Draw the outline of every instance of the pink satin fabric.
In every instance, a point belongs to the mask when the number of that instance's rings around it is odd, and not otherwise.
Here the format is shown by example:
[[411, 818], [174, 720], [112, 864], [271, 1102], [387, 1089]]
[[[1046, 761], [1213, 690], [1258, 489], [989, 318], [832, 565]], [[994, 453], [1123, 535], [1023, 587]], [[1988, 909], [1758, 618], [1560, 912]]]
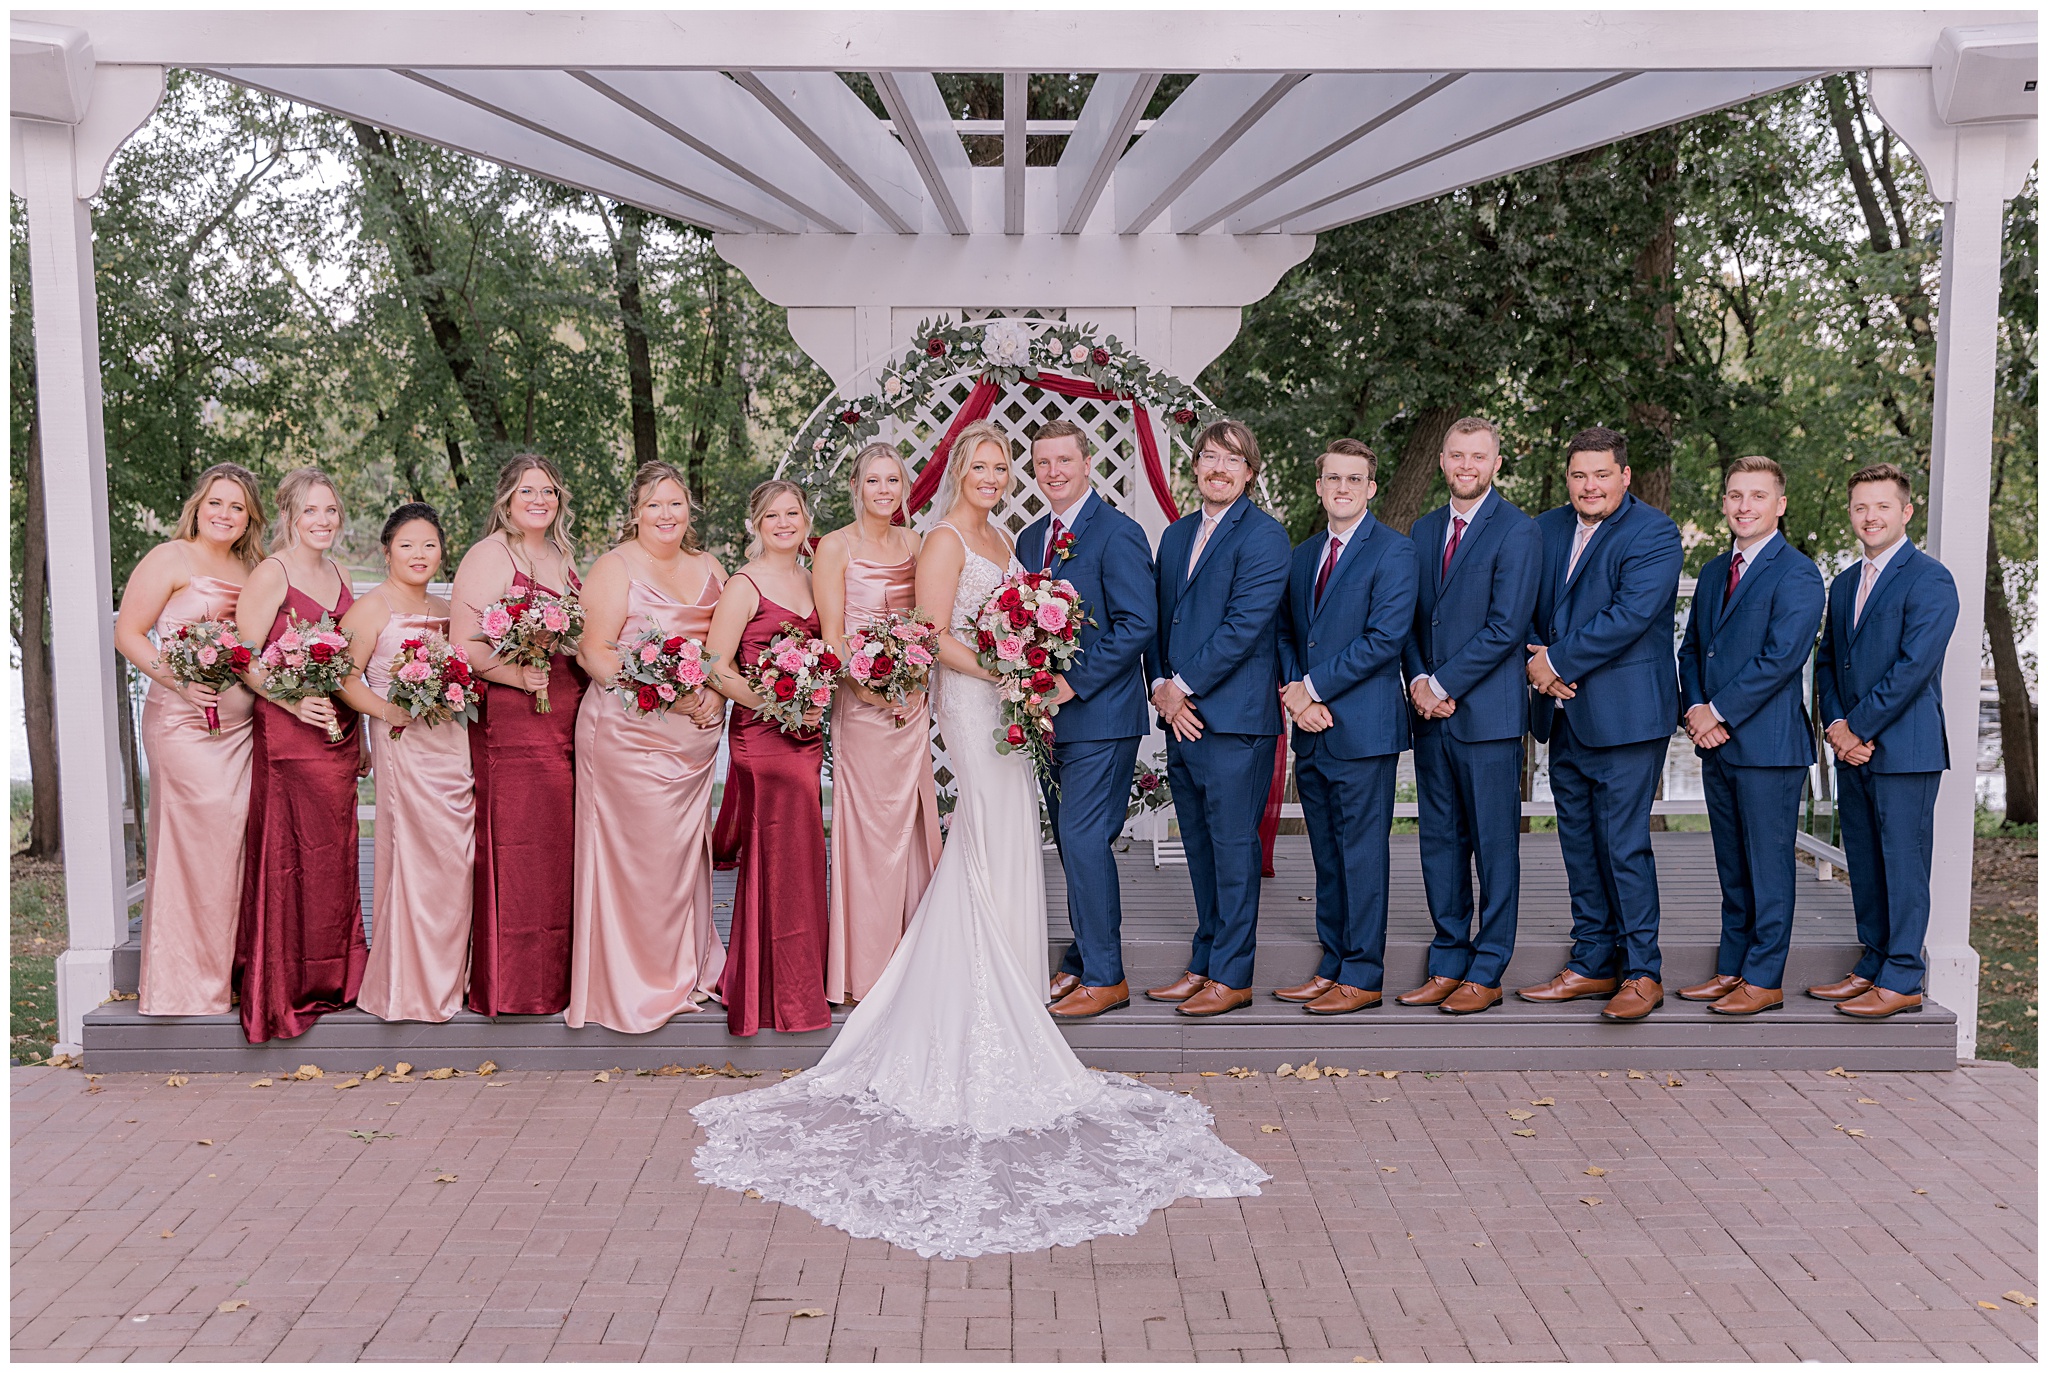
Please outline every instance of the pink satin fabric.
[[[940, 859], [941, 839], [931, 758], [928, 710], [897, 728], [892, 712], [860, 700], [848, 686], [839, 687], [833, 706], [833, 807], [829, 845], [830, 863], [826, 994], [833, 1003], [865, 998], [889, 961]], [[846, 572], [846, 621], [849, 631], [889, 611], [907, 611], [915, 607], [915, 560], [889, 567], [855, 558]]]
[[[475, 794], [467, 723], [453, 721], [430, 727], [414, 723], [393, 740], [389, 724], [365, 718], [362, 726], [371, 732], [377, 799], [374, 833], [373, 932], [368, 963], [356, 1003], [361, 1010], [385, 1020], [445, 1022], [461, 1008], [468, 981], [475, 832]], [[380, 632], [364, 676], [369, 689], [389, 699], [390, 663], [405, 640], [432, 630], [446, 636], [450, 625], [446, 616], [394, 614]]]
[[[664, 715], [639, 716], [619, 696], [592, 688], [584, 693], [577, 717], [574, 906], [568, 1027], [593, 1023], [627, 1033], [653, 1032], [677, 1014], [691, 1012], [718, 982], [726, 956], [713, 922], [712, 867], [709, 806], [721, 729], [701, 729], [678, 708]], [[684, 605], [638, 579], [630, 582], [624, 637], [636, 634], [652, 620], [666, 635], [705, 639], [721, 587], [714, 575], [694, 605]]]
[[[229, 1010], [250, 786], [254, 696], [239, 684], [222, 692], [218, 709], [221, 734], [209, 737], [203, 711], [152, 681], [141, 715], [142, 744], [149, 763], [146, 881], [141, 942], [140, 1012], [149, 1015], [218, 1015]], [[159, 640], [170, 638], [183, 624], [234, 616], [241, 585], [200, 575], [172, 595], [155, 625]]]

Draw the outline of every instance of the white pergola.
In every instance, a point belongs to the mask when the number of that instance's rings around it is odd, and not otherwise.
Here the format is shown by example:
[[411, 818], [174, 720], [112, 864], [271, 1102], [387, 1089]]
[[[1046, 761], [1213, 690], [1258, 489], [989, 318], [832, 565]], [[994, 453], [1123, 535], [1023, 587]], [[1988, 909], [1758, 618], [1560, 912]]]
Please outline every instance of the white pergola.
[[[1006, 12], [51, 11], [13, 12], [12, 188], [27, 198], [46, 493], [70, 942], [58, 968], [60, 1039], [75, 1052], [85, 1013], [103, 1001], [127, 922], [109, 610], [112, 603], [90, 209], [109, 158], [155, 109], [167, 67], [196, 69], [715, 230], [717, 250], [788, 314], [794, 338], [845, 389], [906, 347], [919, 318], [966, 309], [1053, 308], [1121, 338], [1159, 367], [1191, 379], [1230, 344], [1243, 309], [1309, 253], [1319, 232], [1788, 87], [1828, 72], [1867, 70], [1879, 114], [1918, 157], [1945, 208], [1928, 545], [1955, 573], [1963, 604], [1944, 679], [1954, 769], [1937, 804], [1930, 993], [1958, 1013], [1960, 1054], [1974, 1054], [1978, 957], [1968, 944], [1976, 731], [2002, 211], [2035, 160], [2035, 30], [2032, 11]], [[1084, 110], [1070, 125], [1027, 121], [1022, 95], [1030, 72], [1096, 73]], [[974, 127], [951, 118], [932, 73], [1002, 71], [1005, 116]], [[1066, 134], [1057, 167], [1024, 166], [1026, 134]], [[1197, 78], [1152, 123], [1141, 118], [1162, 74]], [[961, 134], [1001, 135], [1003, 166], [971, 167]], [[838, 73], [868, 73], [890, 116], [879, 120]]]

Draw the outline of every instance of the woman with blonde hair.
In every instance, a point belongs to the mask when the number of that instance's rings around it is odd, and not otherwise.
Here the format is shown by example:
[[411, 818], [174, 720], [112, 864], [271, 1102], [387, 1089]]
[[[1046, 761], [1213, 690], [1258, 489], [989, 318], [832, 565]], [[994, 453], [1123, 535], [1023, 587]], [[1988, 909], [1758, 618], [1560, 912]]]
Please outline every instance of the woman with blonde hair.
[[[726, 701], [714, 692], [667, 682], [674, 699], [665, 713], [645, 713], [623, 695], [599, 689], [585, 692], [577, 721], [574, 904], [570, 997], [565, 1020], [574, 1029], [590, 1022], [626, 1033], [653, 1032], [677, 1014], [695, 1011], [716, 984], [726, 958], [714, 924], [709, 804]], [[658, 460], [639, 467], [627, 497], [627, 519], [619, 544], [594, 562], [584, 591], [585, 625], [579, 661], [599, 687], [617, 683], [623, 646], [651, 629], [668, 639], [706, 640], [722, 587], [722, 568], [695, 538], [687, 481], [674, 466]]]
[[[553, 596], [580, 592], [569, 535], [572, 520], [566, 487], [557, 466], [539, 454], [516, 454], [502, 467], [484, 533], [460, 560], [451, 591], [451, 641], [467, 656], [484, 689], [480, 718], [470, 732], [477, 810], [469, 1009], [487, 1015], [556, 1015], [568, 1006], [573, 897], [574, 805], [574, 740], [585, 674], [568, 652], [554, 654], [546, 668], [502, 664], [479, 635], [484, 609], [517, 588], [532, 588]], [[539, 713], [533, 697], [545, 690], [550, 712]]]
[[[124, 586], [115, 631], [116, 648], [151, 682], [141, 716], [141, 735], [150, 774], [139, 1009], [145, 1015], [214, 1015], [228, 1012], [243, 861], [242, 838], [248, 812], [254, 697], [245, 687], [180, 683], [161, 661], [156, 646], [193, 622], [233, 620], [245, 581], [260, 555], [265, 512], [256, 478], [246, 468], [227, 462], [202, 471], [178, 517], [172, 537], [144, 554]], [[209, 732], [206, 710], [215, 711], [219, 731]]]
[[[355, 1001], [367, 960], [359, 892], [357, 780], [368, 768], [355, 710], [327, 696], [307, 697], [283, 706], [267, 697], [259, 662], [244, 677], [256, 694], [252, 775], [234, 975], [245, 1033], [250, 1043], [302, 1035], [322, 1015]], [[343, 511], [334, 481], [318, 468], [300, 467], [281, 478], [276, 495], [278, 522], [271, 555], [256, 567], [238, 601], [236, 620], [267, 647], [290, 632], [292, 616], [310, 625], [327, 616], [338, 622], [354, 604], [350, 579], [330, 554], [343, 529]]]
[[[850, 680], [838, 686], [833, 705], [833, 821], [829, 841], [829, 901], [826, 997], [835, 1004], [856, 1005], [881, 975], [940, 858], [941, 840], [930, 751], [929, 709], [922, 692], [898, 706]], [[845, 662], [847, 632], [915, 607], [919, 536], [900, 520], [912, 485], [906, 465], [895, 446], [877, 441], [862, 449], [851, 462], [852, 523], [823, 537], [814, 556], [813, 578], [822, 637]]]
[[812, 527], [810, 505], [800, 486], [773, 479], [754, 488], [749, 500], [750, 558], [728, 581], [713, 614], [708, 645], [713, 688], [738, 705], [728, 735], [730, 769], [712, 848], [720, 864], [738, 866], [725, 968], [719, 985], [730, 1033], [751, 1037], [765, 1023], [784, 1034], [822, 1029], [832, 1022], [824, 991], [827, 916], [826, 865], [820, 784], [823, 751], [821, 706], [808, 709], [803, 733], [785, 734], [774, 720], [755, 713], [762, 700], [746, 684], [742, 672], [787, 625], [808, 636], [820, 635], [812, 578], [801, 561]]

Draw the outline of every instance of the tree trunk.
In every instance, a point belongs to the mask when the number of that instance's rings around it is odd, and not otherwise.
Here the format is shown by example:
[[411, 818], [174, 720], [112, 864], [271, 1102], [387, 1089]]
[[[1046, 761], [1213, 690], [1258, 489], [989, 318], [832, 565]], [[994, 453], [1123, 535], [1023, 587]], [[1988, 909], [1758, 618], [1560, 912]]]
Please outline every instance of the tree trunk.
[[61, 857], [61, 812], [59, 763], [55, 735], [53, 669], [48, 633], [47, 537], [38, 407], [32, 394], [27, 459], [27, 507], [22, 535], [24, 542], [20, 653], [22, 662], [23, 702], [31, 772], [32, 811], [25, 855], [45, 860]]
[[617, 292], [628, 367], [630, 420], [636, 466], [658, 461], [659, 456], [650, 349], [642, 298], [640, 252], [647, 214], [636, 206], [622, 203], [618, 208], [621, 228], [613, 243]]
[[2006, 824], [2032, 824], [2037, 823], [2036, 710], [2029, 693], [2017, 647], [2012, 616], [2005, 589], [1994, 521], [1987, 531], [1987, 559], [1984, 618], [1996, 682], [2006, 791]]
[[717, 410], [724, 402], [725, 376], [730, 348], [729, 312], [724, 263], [714, 261], [707, 266], [707, 295], [704, 377], [696, 390], [687, 472], [693, 503], [701, 508], [704, 501], [704, 474], [709, 445], [718, 420]]
[[1423, 511], [1423, 504], [1440, 469], [1439, 459], [1445, 438], [1460, 412], [1450, 406], [1430, 406], [1417, 415], [1404, 441], [1399, 462], [1381, 484], [1374, 513], [1377, 519], [1405, 535]]
[[[1655, 231], [1639, 252], [1634, 267], [1636, 286], [1648, 305], [1657, 343], [1639, 373], [1656, 389], [1676, 358], [1678, 335], [1673, 285], [1676, 266], [1675, 211], [1667, 205]], [[1669, 511], [1676, 416], [1668, 407], [1648, 396], [1640, 396], [1629, 404], [1628, 423], [1636, 438], [1633, 458], [1631, 492], [1639, 499], [1661, 511]], [[1676, 146], [1667, 133], [1665, 152], [1649, 169], [1647, 183], [1653, 197], [1677, 175]]]

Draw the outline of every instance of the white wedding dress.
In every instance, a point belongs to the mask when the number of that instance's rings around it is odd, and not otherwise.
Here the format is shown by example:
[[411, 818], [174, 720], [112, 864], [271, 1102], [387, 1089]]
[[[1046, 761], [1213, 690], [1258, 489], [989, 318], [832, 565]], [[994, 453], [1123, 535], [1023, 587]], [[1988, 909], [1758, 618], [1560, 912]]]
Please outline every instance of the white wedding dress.
[[[815, 1068], [778, 1084], [702, 1103], [692, 1112], [708, 1134], [694, 1157], [697, 1175], [708, 1183], [795, 1206], [859, 1238], [880, 1238], [929, 1258], [1031, 1251], [1111, 1233], [1133, 1235], [1153, 1210], [1182, 1197], [1256, 1196], [1268, 1174], [1215, 1137], [1210, 1111], [1191, 1097], [1152, 1089], [1121, 1074], [1089, 1070], [1078, 1061], [1045, 1008], [1048, 955], [1037, 780], [1027, 752], [997, 753], [993, 739], [1002, 705], [995, 686], [939, 667], [933, 693], [959, 795], [940, 863], [894, 956]], [[970, 641], [972, 620], [1005, 573], [969, 548], [953, 606], [952, 628]]]

